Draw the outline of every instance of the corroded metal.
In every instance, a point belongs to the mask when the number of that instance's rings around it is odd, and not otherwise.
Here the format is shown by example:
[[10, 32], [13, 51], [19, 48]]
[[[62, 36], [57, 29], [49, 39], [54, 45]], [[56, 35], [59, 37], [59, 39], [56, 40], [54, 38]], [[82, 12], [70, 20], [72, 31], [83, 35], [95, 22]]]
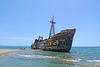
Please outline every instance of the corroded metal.
[[52, 36], [51, 34], [52, 32], [52, 28], [53, 30], [53, 35], [55, 35], [55, 31], [54, 26], [55, 22], [54, 21], [54, 15], [52, 18], [52, 21], [50, 21], [51, 25], [49, 36], [49, 40]]

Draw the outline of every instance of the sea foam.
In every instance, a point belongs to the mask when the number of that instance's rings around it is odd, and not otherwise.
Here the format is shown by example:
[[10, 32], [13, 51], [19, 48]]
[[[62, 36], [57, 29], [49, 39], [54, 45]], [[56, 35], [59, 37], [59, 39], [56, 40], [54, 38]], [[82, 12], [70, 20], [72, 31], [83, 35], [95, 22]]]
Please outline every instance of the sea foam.
[[75, 62], [79, 62], [83, 59], [62, 59], [62, 61], [70, 61]]
[[60, 58], [56, 56], [52, 56], [42, 55], [28, 55], [16, 54], [17, 56], [29, 58], [52, 58], [50, 59], [55, 58]]
[[85, 60], [88, 62], [100, 62], [100, 60]]

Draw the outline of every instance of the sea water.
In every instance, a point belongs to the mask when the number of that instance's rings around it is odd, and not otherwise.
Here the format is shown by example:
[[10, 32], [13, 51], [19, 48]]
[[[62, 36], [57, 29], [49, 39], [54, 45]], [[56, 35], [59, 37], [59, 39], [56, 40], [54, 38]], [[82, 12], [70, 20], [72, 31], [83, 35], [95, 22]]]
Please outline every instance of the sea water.
[[23, 48], [27, 49], [31, 49], [31, 47], [29, 46], [0, 46], [0, 49], [22, 49], [20, 48], [24, 49]]
[[21, 52], [9, 53], [9, 56], [7, 57], [0, 58], [0, 67], [100, 67], [100, 47], [72, 47], [71, 51], [69, 52], [60, 52], [44, 51], [27, 51]]

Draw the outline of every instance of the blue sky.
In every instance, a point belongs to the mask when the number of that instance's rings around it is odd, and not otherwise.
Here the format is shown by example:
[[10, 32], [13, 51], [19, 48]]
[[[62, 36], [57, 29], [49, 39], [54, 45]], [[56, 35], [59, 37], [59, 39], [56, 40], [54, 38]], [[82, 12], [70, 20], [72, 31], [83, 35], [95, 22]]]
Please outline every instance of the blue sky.
[[55, 27], [55, 32], [58, 33], [62, 30], [67, 29], [71, 29], [76, 28], [76, 33], [74, 37], [73, 44], [73, 46], [100, 46], [100, 26], [100, 0], [0, 0], [0, 45], [17, 46], [29, 46], [32, 44], [32, 40], [34, 43], [34, 40], [36, 37], [37, 39], [39, 35], [44, 36], [44, 38], [48, 38], [49, 37], [50, 25], [50, 20], [52, 20], [52, 16], [54, 15], [54, 21], [56, 22]]

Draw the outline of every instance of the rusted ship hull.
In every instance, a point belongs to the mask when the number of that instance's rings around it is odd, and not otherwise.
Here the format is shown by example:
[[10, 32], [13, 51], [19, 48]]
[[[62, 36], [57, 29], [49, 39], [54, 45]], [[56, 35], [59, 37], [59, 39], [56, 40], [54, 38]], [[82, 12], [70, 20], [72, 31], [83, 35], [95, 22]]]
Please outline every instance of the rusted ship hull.
[[[69, 52], [71, 48], [73, 39], [76, 29], [69, 29], [67, 30], [63, 30], [59, 33], [53, 36], [51, 37], [53, 38], [43, 40], [36, 42], [33, 44], [31, 46], [32, 49], [40, 49], [50, 51], [56, 51], [65, 52]], [[41, 45], [42, 43], [42, 47]]]

